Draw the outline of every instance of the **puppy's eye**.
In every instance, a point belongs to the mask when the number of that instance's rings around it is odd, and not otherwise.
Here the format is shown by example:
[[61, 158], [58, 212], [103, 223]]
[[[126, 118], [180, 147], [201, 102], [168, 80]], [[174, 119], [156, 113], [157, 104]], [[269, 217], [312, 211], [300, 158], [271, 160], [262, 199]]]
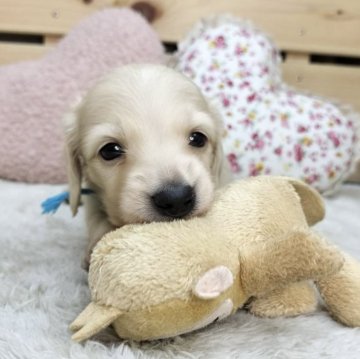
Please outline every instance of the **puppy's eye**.
[[110, 161], [120, 157], [125, 153], [124, 149], [117, 143], [109, 143], [105, 145], [100, 149], [99, 153], [102, 158], [107, 161]]
[[203, 133], [199, 132], [193, 132], [189, 137], [189, 145], [193, 146], [194, 147], [204, 147], [206, 144], [208, 140], [208, 139]]

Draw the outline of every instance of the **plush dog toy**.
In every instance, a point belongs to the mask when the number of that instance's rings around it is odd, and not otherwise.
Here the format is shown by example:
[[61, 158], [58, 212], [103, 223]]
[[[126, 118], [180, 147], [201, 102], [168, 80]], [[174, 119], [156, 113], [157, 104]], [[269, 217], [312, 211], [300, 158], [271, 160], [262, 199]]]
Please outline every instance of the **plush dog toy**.
[[71, 325], [74, 340], [79, 341], [85, 340], [112, 323], [119, 337], [137, 340], [147, 340], [170, 337], [192, 331], [231, 314], [246, 304], [253, 314], [269, 317], [296, 315], [314, 310], [316, 305], [316, 291], [310, 280], [314, 281], [334, 318], [348, 326], [360, 326], [360, 264], [325, 241], [308, 227], [324, 217], [324, 207], [321, 198], [316, 191], [299, 181], [284, 177], [264, 177], [260, 176], [232, 183], [217, 193], [214, 204], [206, 216], [180, 221], [126, 226], [106, 235], [95, 248], [91, 258], [89, 277], [92, 301]]

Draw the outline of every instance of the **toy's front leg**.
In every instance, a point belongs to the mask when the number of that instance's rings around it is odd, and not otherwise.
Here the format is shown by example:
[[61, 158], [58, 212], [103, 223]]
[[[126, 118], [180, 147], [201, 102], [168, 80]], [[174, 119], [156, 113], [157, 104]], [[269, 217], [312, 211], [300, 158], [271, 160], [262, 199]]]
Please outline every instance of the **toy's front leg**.
[[312, 284], [306, 280], [302, 282], [294, 283], [282, 288], [277, 289], [263, 296], [264, 297], [255, 298], [248, 306], [249, 311], [253, 314], [262, 317], [270, 317], [270, 318], [282, 316], [295, 316], [312, 312], [316, 309], [317, 303], [316, 291]]

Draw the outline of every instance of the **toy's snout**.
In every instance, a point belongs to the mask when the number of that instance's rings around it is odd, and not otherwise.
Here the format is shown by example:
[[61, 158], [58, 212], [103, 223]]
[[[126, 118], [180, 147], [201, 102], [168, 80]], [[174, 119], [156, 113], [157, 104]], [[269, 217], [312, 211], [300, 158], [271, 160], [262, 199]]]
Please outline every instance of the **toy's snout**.
[[186, 300], [174, 299], [145, 310], [126, 313], [113, 323], [113, 325], [118, 335], [123, 338], [131, 338], [137, 340], [150, 340], [171, 337], [193, 331], [204, 327], [216, 321], [221, 320], [234, 313], [247, 299], [241, 290], [239, 283], [239, 275], [233, 276], [231, 271], [225, 266], [218, 266], [212, 268], [204, 273], [195, 284], [190, 297]]
[[120, 337], [141, 341], [172, 337], [202, 328], [216, 321], [221, 320], [234, 313], [247, 299], [241, 288], [239, 275], [234, 276], [230, 269], [221, 265], [213, 267], [206, 271], [196, 280], [187, 298], [183, 299], [178, 298], [170, 299], [156, 305], [128, 311], [123, 311], [110, 306], [105, 306], [92, 302], [70, 326], [75, 333], [72, 338], [77, 341], [83, 341], [112, 323], [115, 330]]

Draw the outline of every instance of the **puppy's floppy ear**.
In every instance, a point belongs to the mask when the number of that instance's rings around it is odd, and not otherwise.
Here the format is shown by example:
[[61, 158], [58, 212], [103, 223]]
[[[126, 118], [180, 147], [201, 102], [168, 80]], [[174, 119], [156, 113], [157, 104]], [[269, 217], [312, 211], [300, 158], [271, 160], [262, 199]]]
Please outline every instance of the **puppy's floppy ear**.
[[227, 162], [225, 157], [224, 156], [223, 148], [221, 138], [221, 134], [219, 134], [219, 138], [217, 140], [216, 146], [215, 148], [213, 161], [211, 169], [213, 177], [214, 178], [216, 187], [219, 187], [229, 182], [231, 177]]
[[65, 131], [65, 152], [67, 172], [69, 186], [70, 198], [69, 196], [71, 210], [74, 216], [76, 215], [80, 202], [81, 188], [82, 177], [81, 162], [79, 151], [79, 144], [78, 121], [79, 104], [71, 110], [65, 115], [63, 120]]
[[213, 160], [211, 170], [215, 182], [216, 188], [230, 182], [231, 178], [230, 168], [224, 154], [222, 140], [223, 130], [224, 132], [223, 122], [220, 114], [212, 103], [208, 99], [208, 103], [211, 115], [215, 122], [217, 137], [213, 154]]

